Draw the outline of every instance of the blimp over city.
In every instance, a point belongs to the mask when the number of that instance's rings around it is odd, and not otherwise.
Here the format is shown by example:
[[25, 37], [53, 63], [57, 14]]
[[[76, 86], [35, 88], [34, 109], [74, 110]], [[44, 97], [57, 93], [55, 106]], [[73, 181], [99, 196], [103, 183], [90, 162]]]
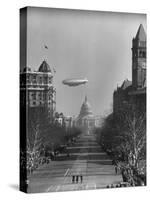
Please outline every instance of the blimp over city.
[[83, 78], [85, 79], [66, 79], [61, 82], [65, 85], [72, 86], [78, 86], [84, 84], [86, 84], [88, 82], [87, 78]]

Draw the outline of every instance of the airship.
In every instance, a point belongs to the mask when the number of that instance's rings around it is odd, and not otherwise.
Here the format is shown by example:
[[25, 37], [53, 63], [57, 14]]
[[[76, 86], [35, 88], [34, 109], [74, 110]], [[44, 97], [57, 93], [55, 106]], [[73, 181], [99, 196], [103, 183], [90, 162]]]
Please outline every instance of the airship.
[[89, 81], [85, 78], [83, 79], [66, 79], [61, 82], [65, 85], [72, 86], [78, 86], [84, 84], [85, 84]]

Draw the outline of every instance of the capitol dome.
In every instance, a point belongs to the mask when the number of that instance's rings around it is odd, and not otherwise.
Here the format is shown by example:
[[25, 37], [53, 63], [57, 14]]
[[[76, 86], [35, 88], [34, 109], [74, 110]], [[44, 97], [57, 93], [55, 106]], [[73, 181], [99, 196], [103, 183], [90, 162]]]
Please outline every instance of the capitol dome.
[[87, 96], [85, 96], [85, 99], [81, 107], [80, 114], [79, 113], [79, 118], [92, 117], [93, 117], [93, 113], [91, 109], [91, 107], [88, 101], [87, 100]]

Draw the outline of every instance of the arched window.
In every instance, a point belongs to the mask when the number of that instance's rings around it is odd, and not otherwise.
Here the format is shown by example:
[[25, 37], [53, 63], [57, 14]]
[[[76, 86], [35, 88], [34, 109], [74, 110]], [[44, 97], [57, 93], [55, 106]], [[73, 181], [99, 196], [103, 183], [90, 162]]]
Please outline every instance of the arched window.
[[146, 58], [146, 53], [147, 52], [143, 51], [143, 58]]
[[146, 58], [146, 52], [144, 51], [139, 51], [139, 57], [144, 58]]
[[141, 51], [139, 51], [139, 57], [143, 57], [143, 52]]

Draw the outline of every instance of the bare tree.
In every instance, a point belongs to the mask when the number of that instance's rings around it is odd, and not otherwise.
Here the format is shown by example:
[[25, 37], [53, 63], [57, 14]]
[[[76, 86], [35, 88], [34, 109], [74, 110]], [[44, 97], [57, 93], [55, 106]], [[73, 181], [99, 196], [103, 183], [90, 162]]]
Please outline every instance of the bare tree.
[[114, 159], [119, 161], [119, 163], [121, 170], [125, 172], [125, 173], [128, 177], [128, 181], [133, 183], [131, 184], [134, 185], [140, 185], [137, 180], [141, 175], [141, 173], [143, 173], [146, 179], [146, 170], [145, 172], [146, 167], [145, 163], [146, 159], [146, 114], [144, 110], [142, 112], [141, 110], [137, 108], [135, 104], [126, 104], [128, 105], [122, 107], [116, 114], [116, 112], [108, 116], [107, 117], [104, 121], [103, 126], [98, 130], [97, 131], [98, 138], [100, 138], [100, 143], [106, 152], [110, 154], [113, 158]]
[[[141, 178], [140, 180], [141, 173], [144, 173], [144, 168], [146, 168], [145, 164], [146, 156], [146, 114], [145, 112], [138, 109], [137, 108], [135, 104], [129, 104], [120, 109], [119, 113], [118, 113], [113, 116], [116, 118], [116, 122], [118, 122], [114, 125], [116, 126], [116, 130], [119, 134], [119, 142], [120, 144], [116, 147], [118, 148], [120, 152], [122, 152], [124, 159], [124, 163], [121, 167], [126, 173], [128, 181], [134, 185], [140, 185], [144, 182]], [[145, 177], [146, 179], [146, 175], [145, 173]]]
[[146, 144], [146, 116], [145, 112], [140, 112], [136, 109], [134, 105], [129, 106], [128, 104], [124, 109], [123, 108], [119, 114], [119, 119], [117, 125], [116, 123], [116, 128], [117, 128], [119, 133], [120, 133], [121, 138], [121, 142], [120, 146], [126, 155], [126, 156], [128, 160], [128, 164], [137, 169], [138, 169], [140, 160], [143, 159], [145, 159], [143, 153], [145, 152]]
[[45, 119], [44, 117], [44, 113], [39, 109], [34, 109], [36, 110], [30, 110], [28, 114], [28, 120], [27, 143], [27, 169], [29, 169], [28, 171], [30, 172], [35, 168], [37, 167], [40, 156], [44, 142], [43, 128], [43, 124]]

